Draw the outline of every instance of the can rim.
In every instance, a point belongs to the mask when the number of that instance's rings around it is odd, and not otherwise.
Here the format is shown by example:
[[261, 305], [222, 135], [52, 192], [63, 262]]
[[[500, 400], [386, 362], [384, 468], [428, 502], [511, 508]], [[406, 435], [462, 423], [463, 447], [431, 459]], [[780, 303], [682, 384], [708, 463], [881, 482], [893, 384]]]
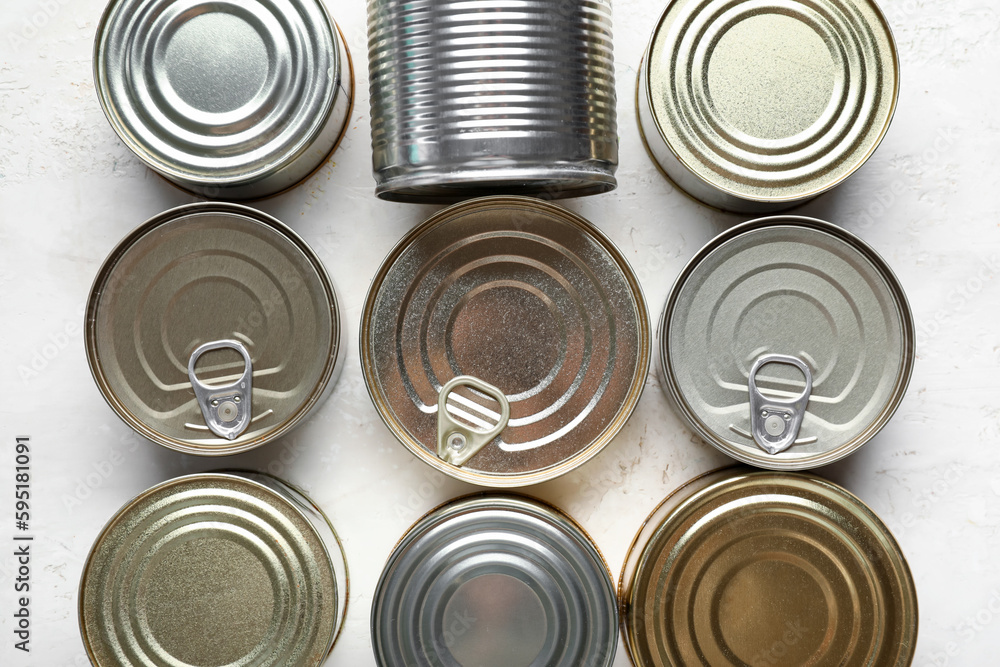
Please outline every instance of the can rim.
[[663, 508], [673, 502], [677, 505], [655, 526], [654, 533], [670, 518], [682, 509], [698, 502], [699, 498], [719, 484], [742, 478], [779, 475], [789, 479], [808, 480], [840, 495], [846, 501], [843, 506], [852, 508], [881, 530], [876, 536], [886, 547], [901, 575], [900, 581], [905, 587], [904, 596], [913, 602], [909, 610], [913, 617], [913, 648], [919, 635], [919, 602], [913, 575], [899, 543], [886, 523], [859, 497], [845, 488], [812, 472], [783, 472], [754, 469], [737, 463], [706, 471], [685, 482], [671, 492], [655, 506], [639, 527], [626, 552], [617, 589], [619, 604], [620, 634], [630, 660], [637, 667], [643, 667], [635, 655], [632, 639], [628, 631], [626, 612], [632, 601], [634, 579], [646, 561], [646, 554], [642, 553], [652, 539], [652, 534], [640, 544], [643, 534]]
[[[418, 459], [452, 478], [481, 486], [511, 488], [535, 485], [558, 477], [587, 463], [605, 448], [622, 429], [638, 405], [649, 370], [651, 354], [651, 334], [648, 311], [641, 285], [623, 254], [608, 236], [585, 218], [560, 206], [536, 198], [512, 195], [497, 195], [470, 199], [438, 211], [405, 234], [388, 253], [370, 283], [362, 311], [359, 338], [360, 359], [367, 392], [382, 421], [399, 442]], [[388, 403], [374, 387], [376, 377], [369, 343], [374, 305], [387, 273], [410, 245], [437, 226], [449, 220], [456, 212], [488, 205], [500, 205], [536, 207], [556, 216], [592, 237], [610, 256], [624, 277], [635, 298], [637, 329], [637, 358], [636, 369], [623, 407], [600, 435], [586, 447], [571, 457], [541, 470], [501, 476], [480, 472], [471, 472], [449, 464], [425, 449], [424, 445], [413, 438], [392, 414]]]
[[[886, 122], [869, 148], [846, 173], [834, 181], [809, 192], [792, 195], [758, 197], [738, 192], [726, 186], [708, 181], [702, 174], [680, 155], [666, 137], [661, 120], [654, 110], [651, 87], [651, 76], [652, 65], [650, 55], [668, 13], [674, 5], [685, 0], [669, 0], [657, 21], [641, 60], [637, 75], [636, 98], [637, 115], [640, 97], [642, 93], [651, 112], [657, 134], [664, 145], [689, 174], [705, 186], [747, 203], [785, 205], [790, 207], [817, 197], [839, 186], [861, 168], [872, 156], [887, 134], [895, 115], [900, 93], [901, 72], [898, 46], [886, 15], [874, 0], [861, 0], [872, 8], [885, 30], [890, 47], [894, 73], [894, 83]], [[638, 125], [641, 138], [646, 149], [655, 164], [660, 165], [652, 154], [641, 120]], [[720, 211], [729, 212], [696, 199], [693, 195], [688, 195], [698, 203]], [[670, 181], [682, 192], [688, 193], [667, 176]], [[637, 84], [644, 78], [646, 83], [643, 87]], [[661, 166], [660, 171], [666, 175]]]
[[[102, 264], [95, 277], [88, 296], [84, 319], [84, 342], [89, 369], [102, 397], [117, 415], [132, 429], [154, 443], [179, 452], [208, 457], [226, 456], [251, 450], [280, 438], [300, 424], [331, 388], [344, 353], [341, 309], [333, 283], [322, 261], [300, 235], [276, 218], [260, 211], [240, 204], [222, 202], [196, 202], [178, 206], [153, 216], [136, 227], [117, 243]], [[96, 311], [104, 294], [103, 286], [125, 253], [140, 239], [155, 228], [193, 214], [216, 213], [238, 216], [270, 228], [287, 240], [304, 255], [317, 274], [330, 308], [331, 326], [330, 343], [325, 355], [326, 365], [316, 385], [308, 398], [288, 420], [261, 436], [241, 443], [237, 441], [230, 445], [207, 448], [196, 446], [164, 435], [146, 424], [132, 413], [118, 398], [111, 383], [105, 374], [97, 348]]]
[[[237, 177], [207, 176], [193, 176], [177, 169], [169, 163], [154, 160], [149, 151], [117, 122], [105, 85], [107, 78], [103, 71], [100, 55], [112, 14], [124, 5], [135, 0], [110, 0], [104, 9], [96, 28], [92, 56], [92, 72], [95, 84], [95, 93], [106, 119], [120, 141], [148, 168], [182, 191], [198, 197], [206, 197], [194, 188], [222, 188], [248, 184], [262, 180], [302, 158], [322, 133], [333, 113], [338, 87], [334, 86], [330, 101], [317, 124], [278, 159]], [[351, 87], [348, 107], [343, 125], [330, 150], [306, 176], [285, 188], [263, 196], [242, 198], [248, 201], [265, 199], [285, 193], [312, 176], [328, 161], [339, 145], [346, 133], [354, 107], [355, 87], [351, 54], [343, 34], [322, 0], [303, 0], [315, 4], [322, 13], [335, 43], [333, 51], [336, 58], [336, 69], [332, 73], [333, 80], [342, 80], [343, 66], [340, 48], [347, 54], [347, 67], [351, 73], [350, 81]], [[225, 191], [218, 193], [224, 199]]]
[[[105, 523], [94, 540], [86, 556], [77, 589], [77, 598], [78, 626], [87, 656], [92, 664], [98, 665], [84, 621], [85, 612], [83, 590], [98, 546], [108, 533], [131, 507], [145, 498], [170, 486], [193, 480], [210, 480], [215, 479], [236, 480], [251, 485], [286, 503], [287, 507], [297, 514], [315, 535], [318, 542], [323, 545], [332, 574], [335, 570], [330, 552], [331, 545], [326, 544], [315, 528], [312, 521], [298, 507], [269, 486], [244, 476], [239, 473], [250, 473], [270, 478], [290, 487], [309, 500], [330, 527], [344, 561], [346, 572], [348, 567], [346, 556], [341, 540], [325, 512], [308, 496], [297, 487], [284, 480], [268, 473], [247, 469], [227, 468], [220, 470], [188, 474], [162, 481], [130, 498]], [[337, 620], [330, 638], [330, 650], [324, 654], [324, 658], [331, 653], [343, 629], [348, 602], [349, 582], [344, 590], [343, 617]]]
[[[585, 539], [586, 544], [592, 549], [603, 572], [607, 577], [608, 589], [614, 601], [613, 612], [617, 618], [615, 624], [616, 628], [621, 623], [620, 600], [616, 586], [614, 574], [597, 542], [575, 518], [556, 505], [531, 494], [520, 492], [503, 491], [499, 492], [487, 491], [474, 491], [443, 501], [423, 514], [407, 528], [393, 546], [384, 564], [372, 596], [372, 602], [370, 616], [370, 631], [373, 636], [376, 632], [379, 602], [386, 579], [386, 574], [392, 565], [401, 557], [403, 549], [413, 541], [415, 529], [434, 515], [451, 505], [476, 500], [495, 501], [494, 505], [483, 505], [465, 509], [457, 516], [486, 508], [498, 507], [519, 511], [508, 505], [501, 504], [506, 501], [534, 503], [551, 512], [577, 530]], [[609, 657], [612, 663], [617, 650], [616, 644]], [[379, 656], [376, 652], [377, 662]]]
[[[678, 275], [670, 290], [657, 327], [660, 377], [668, 400], [687, 425], [706, 442], [725, 454], [743, 463], [764, 469], [790, 471], [811, 469], [835, 462], [851, 454], [872, 439], [891, 419], [901, 404], [911, 380], [915, 359], [915, 327], [909, 302], [898, 278], [878, 252], [856, 235], [832, 223], [810, 217], [791, 215], [777, 215], [757, 219], [738, 224], [716, 236], [701, 248], [687, 263]], [[690, 276], [706, 257], [724, 244], [748, 232], [781, 226], [808, 229], [828, 234], [847, 244], [869, 262], [882, 278], [898, 312], [901, 329], [901, 364], [890, 398], [877, 419], [843, 446], [805, 458], [792, 461], [769, 461], [760, 457], [753, 457], [732, 447], [698, 419], [679, 386], [670, 356], [665, 351], [670, 323], [681, 290]]]

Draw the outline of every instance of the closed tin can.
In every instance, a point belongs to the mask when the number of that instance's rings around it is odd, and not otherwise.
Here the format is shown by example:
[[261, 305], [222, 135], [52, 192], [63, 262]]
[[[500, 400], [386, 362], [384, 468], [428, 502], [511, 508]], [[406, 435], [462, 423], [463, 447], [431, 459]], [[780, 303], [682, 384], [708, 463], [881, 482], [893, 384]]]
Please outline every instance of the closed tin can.
[[449, 665], [468, 667], [581, 667], [606, 667], [612, 664], [617, 645], [617, 597], [608, 569], [596, 546], [577, 524], [559, 510], [527, 497], [483, 494], [455, 500], [429, 513], [407, 532], [389, 558], [374, 594], [371, 622], [373, 651], [379, 667]]
[[811, 468], [835, 462], [862, 446], [888, 422], [904, 396], [913, 369], [915, 338], [913, 320], [903, 289], [889, 267], [872, 248], [852, 234], [832, 224], [804, 217], [780, 216], [739, 224], [710, 241], [684, 268], [670, 292], [660, 324], [661, 371], [667, 395], [690, 427], [709, 443], [738, 460], [764, 468], [790, 470]]
[[466, 202], [441, 211], [406, 235], [388, 256], [372, 282], [361, 319], [361, 361], [367, 388], [376, 407], [393, 434], [416, 456], [453, 477], [476, 484], [506, 487], [534, 484], [561, 475], [595, 456], [623, 426], [640, 397], [649, 363], [649, 322], [640, 287], [626, 260], [608, 238], [583, 219], [555, 205], [524, 197], [491, 197]]
[[917, 597], [912, 577], [900, 548], [882, 521], [860, 500], [837, 485], [811, 475], [732, 468], [701, 476], [669, 496], [648, 518], [629, 549], [620, 584], [622, 634], [635, 667], [834, 666], [906, 667], [914, 657], [918, 623]]
[[473, 3], [449, 0], [368, 0], [368, 13], [373, 162], [377, 196], [391, 201], [452, 202], [469, 197], [493, 194], [535, 195], [554, 198], [588, 195], [614, 190], [618, 148], [610, 0], [518, 0], [481, 0]]
[[657, 23], [639, 71], [637, 106], [640, 129], [649, 152], [668, 177], [685, 192], [704, 203], [730, 212], [769, 213], [800, 204], [833, 188], [859, 169], [880, 143], [888, 129], [897, 102], [899, 86], [899, 58], [886, 18], [873, 0], [754, 0], [733, 3], [726, 0], [671, 0]]
[[294, 186], [321, 166], [345, 132], [353, 100], [353, 74], [345, 40], [319, 0], [111, 0], [98, 27], [94, 56], [94, 73], [99, 100], [111, 125], [125, 145], [149, 167], [179, 187], [205, 198], [236, 200], [268, 197]]
[[343, 355], [341, 314], [334, 287], [318, 256], [292, 230], [270, 216], [237, 204], [203, 203], [177, 207], [147, 220], [118, 244], [97, 274], [88, 302], [85, 325], [85, 343], [90, 368], [101, 393], [117, 414], [137, 432], [163, 446], [190, 454], [226, 455], [248, 450], [282, 436], [303, 421], [329, 394], [340, 371]]
[[344, 621], [347, 599], [347, 564], [337, 535], [319, 508], [292, 486], [268, 475], [238, 471], [196, 474], [170, 480], [143, 493], [124, 506], [100, 533], [85, 564], [79, 594], [80, 626], [87, 654], [95, 667], [142, 667], [244, 665], [283, 667], [317, 667], [325, 661]]

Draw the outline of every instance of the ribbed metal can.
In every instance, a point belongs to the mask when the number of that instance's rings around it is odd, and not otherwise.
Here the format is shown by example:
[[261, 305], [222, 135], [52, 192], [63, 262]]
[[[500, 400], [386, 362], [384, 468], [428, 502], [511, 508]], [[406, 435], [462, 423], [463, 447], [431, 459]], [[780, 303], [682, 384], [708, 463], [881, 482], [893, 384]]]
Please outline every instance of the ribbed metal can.
[[399, 241], [374, 277], [362, 312], [360, 352], [366, 386], [380, 415], [395, 436], [421, 460], [455, 478], [480, 485], [512, 487], [538, 483], [570, 471], [598, 454], [627, 422], [644, 388], [650, 357], [648, 315], [639, 283], [620, 250], [590, 222], [558, 206], [532, 198], [499, 196], [471, 200], [439, 212]]
[[904, 290], [887, 263], [864, 241], [832, 223], [796, 216], [777, 216], [739, 224], [710, 241], [681, 271], [668, 297], [659, 327], [660, 370], [666, 394], [693, 431], [720, 450], [745, 463], [775, 470], [802, 470], [832, 463], [858, 450], [886, 425], [905, 396], [915, 361], [915, 328]]
[[391, 201], [450, 202], [474, 196], [494, 194], [520, 194], [556, 198], [594, 194], [614, 190], [618, 148], [610, 1], [606, 0], [478, 0], [474, 2], [451, 0], [368, 0], [368, 14], [373, 160], [377, 196]]
[[85, 320], [85, 345], [91, 372], [105, 400], [126, 424], [160, 445], [190, 454], [213, 456], [234, 454], [271, 442], [303, 422], [328, 396], [340, 372], [344, 355], [342, 314], [334, 287], [321, 261], [304, 240], [279, 221], [252, 208], [228, 203], [197, 203], [171, 209], [143, 223], [118, 244], [99, 271], [91, 291]]
[[320, 0], [111, 0], [98, 27], [94, 53], [94, 73], [98, 98], [110, 123], [124, 144], [150, 168], [184, 190], [209, 199], [237, 200], [262, 198], [289, 189], [318, 169], [335, 148], [346, 129], [353, 101], [353, 72], [345, 40]]
[[348, 570], [341, 543], [323, 512], [296, 488], [274, 477], [253, 472], [225, 471], [184, 476], [162, 483], [131, 500], [110, 520], [95, 542], [85, 564], [79, 592], [80, 629], [89, 658], [96, 667], [214, 667], [218, 665], [253, 665], [261, 667], [318, 667], [325, 662], [344, 623], [348, 594]]
[[640, 130], [650, 154], [668, 177], [690, 196], [719, 209], [749, 213], [770, 213], [802, 203], [837, 186], [863, 165], [885, 136], [896, 107], [899, 89], [899, 59], [888, 22], [874, 0], [671, 0], [657, 23], [638, 72], [637, 107]]
[[716, 667], [832, 665], [907, 667], [914, 658], [918, 628], [918, 606], [914, 580], [899, 545], [883, 522], [862, 501], [836, 484], [808, 474], [766, 472], [737, 467], [705, 474], [674, 492], [650, 515], [638, 533], [626, 557], [619, 588], [623, 637], [635, 667]]
[[554, 507], [524, 496], [482, 495], [457, 499], [429, 513], [407, 532], [388, 559], [373, 597], [371, 624], [373, 650], [378, 667], [463, 665], [481, 667], [610, 667], [617, 649], [617, 599], [610, 573], [596, 545], [572, 519]]

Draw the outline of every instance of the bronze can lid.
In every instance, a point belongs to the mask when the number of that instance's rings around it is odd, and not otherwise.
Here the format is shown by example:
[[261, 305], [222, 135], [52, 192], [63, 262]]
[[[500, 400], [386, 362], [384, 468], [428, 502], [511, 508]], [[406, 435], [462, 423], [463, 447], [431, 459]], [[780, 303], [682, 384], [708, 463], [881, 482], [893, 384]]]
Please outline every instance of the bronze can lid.
[[900, 548], [882, 521], [859, 499], [833, 483], [808, 474], [755, 471], [741, 467], [718, 471], [699, 477], [672, 494], [652, 513], [632, 544], [622, 575], [620, 593], [623, 636], [636, 667], [780, 665], [875, 665], [882, 667], [910, 665], [915, 651], [918, 615], [914, 583]]

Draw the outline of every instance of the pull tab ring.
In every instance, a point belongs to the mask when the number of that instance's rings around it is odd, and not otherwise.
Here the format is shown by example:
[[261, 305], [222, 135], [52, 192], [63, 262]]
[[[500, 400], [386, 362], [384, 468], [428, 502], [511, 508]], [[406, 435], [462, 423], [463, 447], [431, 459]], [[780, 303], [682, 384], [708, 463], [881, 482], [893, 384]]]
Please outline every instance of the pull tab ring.
[[[461, 466], [492, 441], [506, 428], [510, 417], [510, 407], [506, 396], [496, 387], [472, 376], [457, 376], [445, 384], [439, 392], [438, 403], [438, 424], [437, 455], [443, 460], [455, 466]], [[473, 428], [457, 421], [449, 413], [447, 407], [448, 398], [454, 390], [461, 386], [465, 386], [474, 389], [495, 399], [500, 405], [500, 418], [496, 425], [486, 431]]]
[[[248, 426], [251, 420], [252, 374], [252, 364], [249, 352], [242, 343], [234, 340], [220, 340], [203, 344], [194, 350], [188, 362], [188, 374], [198, 403], [207, 426], [215, 434], [228, 440], [235, 440]], [[195, 374], [195, 366], [197, 361], [204, 353], [221, 349], [233, 349], [242, 356], [245, 366], [242, 376], [233, 383], [227, 385], [211, 386], [202, 383]]]
[[[749, 394], [751, 433], [756, 444], [769, 454], [775, 455], [787, 449], [794, 444], [802, 424], [812, 389], [812, 378], [810, 369], [803, 361], [794, 356], [774, 354], [760, 356], [755, 362], [749, 374]], [[777, 399], [764, 396], [757, 388], [756, 377], [760, 369], [765, 365], [774, 363], [797, 367], [805, 377], [805, 387], [801, 395], [792, 399]]]

